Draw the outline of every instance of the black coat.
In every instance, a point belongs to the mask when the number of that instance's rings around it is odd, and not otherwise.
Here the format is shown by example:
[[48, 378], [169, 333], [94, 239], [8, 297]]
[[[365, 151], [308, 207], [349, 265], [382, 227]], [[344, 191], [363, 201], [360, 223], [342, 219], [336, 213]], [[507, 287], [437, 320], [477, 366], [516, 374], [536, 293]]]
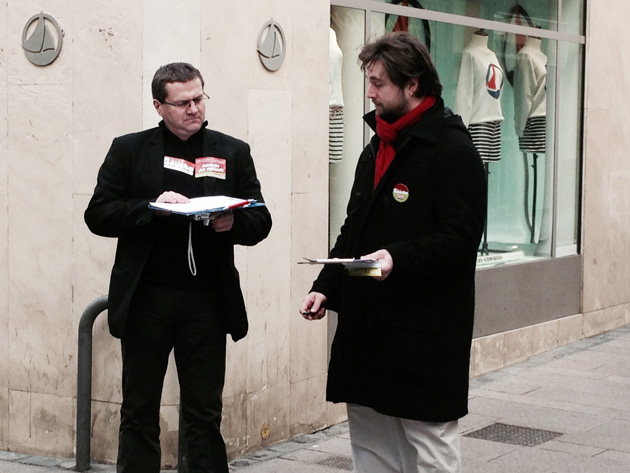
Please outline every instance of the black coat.
[[[119, 338], [123, 334], [131, 301], [154, 243], [156, 234], [152, 210], [147, 206], [165, 191], [163, 183], [164, 138], [162, 129], [159, 127], [119, 137], [114, 140], [99, 171], [95, 190], [84, 215], [86, 223], [92, 232], [98, 235], [119, 238], [111, 275], [108, 299], [108, 321], [111, 334]], [[248, 325], [243, 296], [240, 288], [238, 272], [234, 264], [233, 244], [253, 245], [265, 238], [271, 229], [271, 217], [266, 207], [258, 207], [234, 212], [234, 223], [231, 231], [224, 233], [208, 232], [208, 245], [215, 250], [212, 254], [213, 265], [221, 276], [217, 282], [228, 333], [236, 340], [246, 336]], [[222, 195], [263, 200], [249, 147], [246, 143], [216, 131], [203, 129], [203, 155], [226, 159], [226, 179], [203, 177], [204, 195]]]
[[[393, 270], [384, 282], [367, 277], [349, 277], [340, 265], [328, 265], [322, 271], [311, 289], [327, 295], [329, 308], [339, 313], [338, 327], [333, 341], [327, 388], [328, 401], [354, 403], [370, 407], [386, 415], [425, 421], [442, 422], [460, 418], [467, 413], [470, 352], [474, 312], [474, 277], [477, 252], [483, 230], [486, 211], [486, 180], [482, 162], [459, 116], [453, 115], [440, 100], [419, 121], [399, 136], [395, 144], [396, 156], [377, 188], [373, 191], [375, 159], [380, 140], [375, 136], [360, 156], [345, 221], [331, 254], [332, 257], [358, 257], [382, 249], [388, 250], [393, 259]], [[398, 193], [398, 200], [394, 195], [394, 187], [408, 189], [408, 196]], [[375, 120], [373, 112], [364, 118], [375, 129]]]

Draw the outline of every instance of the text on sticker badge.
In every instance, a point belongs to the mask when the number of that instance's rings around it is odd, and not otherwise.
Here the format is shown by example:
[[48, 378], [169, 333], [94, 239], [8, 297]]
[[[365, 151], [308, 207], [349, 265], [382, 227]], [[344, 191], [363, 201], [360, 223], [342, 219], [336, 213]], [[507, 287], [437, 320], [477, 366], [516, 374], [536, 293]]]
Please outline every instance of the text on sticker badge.
[[212, 177], [224, 180], [226, 179], [226, 159], [215, 157], [202, 157], [195, 160], [195, 178], [206, 177]]
[[195, 166], [190, 162], [189, 162], [184, 159], [167, 156], [164, 156], [164, 168], [175, 171], [184, 173], [191, 176], [193, 175], [195, 170]]

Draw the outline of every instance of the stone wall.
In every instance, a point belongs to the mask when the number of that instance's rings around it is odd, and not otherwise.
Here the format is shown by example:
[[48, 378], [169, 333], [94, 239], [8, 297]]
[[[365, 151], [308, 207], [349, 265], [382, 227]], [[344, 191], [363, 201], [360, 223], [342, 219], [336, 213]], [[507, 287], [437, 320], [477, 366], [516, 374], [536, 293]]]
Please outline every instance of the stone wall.
[[[269, 238], [254, 248], [238, 248], [237, 259], [250, 317], [250, 333], [244, 341], [228, 344], [228, 371], [225, 392], [224, 432], [231, 456], [298, 434], [331, 425], [343, 418], [343, 413], [323, 401], [327, 358], [326, 323], [308, 323], [298, 316], [299, 303], [309, 287], [317, 269], [294, 264], [304, 255], [325, 254], [327, 246], [328, 197], [327, 124], [329, 3], [324, 1], [295, 2], [290, 0], [227, 2], [195, 0], [127, 2], [122, 0], [40, 3], [10, 0], [0, 4], [0, 232], [0, 286], [0, 449], [72, 457], [75, 443], [77, 339], [78, 320], [88, 303], [106, 292], [116, 241], [91, 235], [83, 222], [83, 212], [94, 188], [97, 171], [114, 136], [154, 126], [160, 121], [151, 103], [150, 82], [156, 68], [171, 61], [188, 61], [202, 70], [210, 100], [207, 113], [210, 126], [249, 142], [274, 225]], [[98, 318], [94, 328], [93, 425], [92, 452], [95, 460], [115, 460], [120, 397], [120, 344], [108, 334], [105, 313]], [[46, 68], [30, 64], [21, 48], [22, 31], [28, 19], [42, 10], [55, 18], [64, 31], [63, 48], [57, 60]], [[165, 385], [161, 423], [165, 466], [175, 464], [177, 454], [178, 390], [175, 370], [170, 366]], [[271, 17], [282, 26], [287, 40], [286, 60], [274, 74], [263, 68], [256, 51], [259, 30]], [[264, 440], [259, 433], [266, 423], [270, 435]]]

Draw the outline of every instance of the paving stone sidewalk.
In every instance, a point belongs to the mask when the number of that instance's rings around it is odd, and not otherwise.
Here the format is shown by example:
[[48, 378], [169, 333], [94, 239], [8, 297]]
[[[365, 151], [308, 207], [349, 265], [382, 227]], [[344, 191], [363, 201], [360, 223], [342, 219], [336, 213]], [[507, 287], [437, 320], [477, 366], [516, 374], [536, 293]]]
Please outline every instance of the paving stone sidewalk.
[[[464, 473], [629, 473], [630, 465], [630, 325], [614, 331], [557, 348], [510, 367], [471, 380], [469, 414], [460, 421]], [[338, 473], [352, 471], [348, 425], [344, 423], [315, 433], [303, 435], [233, 460], [229, 471], [237, 473]], [[24, 455], [10, 452], [0, 452], [0, 473], [55, 473], [74, 469], [74, 460]], [[115, 468], [110, 465], [92, 464], [92, 472], [115, 473]]]

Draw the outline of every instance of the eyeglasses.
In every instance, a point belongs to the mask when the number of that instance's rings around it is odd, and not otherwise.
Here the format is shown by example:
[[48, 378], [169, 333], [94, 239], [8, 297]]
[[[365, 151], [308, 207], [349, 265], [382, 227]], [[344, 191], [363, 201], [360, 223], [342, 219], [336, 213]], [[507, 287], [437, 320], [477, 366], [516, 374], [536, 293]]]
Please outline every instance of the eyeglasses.
[[203, 95], [190, 100], [178, 102], [179, 103], [173, 103], [165, 101], [162, 101], [163, 104], [169, 105], [183, 110], [188, 108], [192, 103], [197, 107], [206, 100], [210, 97], [204, 92]]

